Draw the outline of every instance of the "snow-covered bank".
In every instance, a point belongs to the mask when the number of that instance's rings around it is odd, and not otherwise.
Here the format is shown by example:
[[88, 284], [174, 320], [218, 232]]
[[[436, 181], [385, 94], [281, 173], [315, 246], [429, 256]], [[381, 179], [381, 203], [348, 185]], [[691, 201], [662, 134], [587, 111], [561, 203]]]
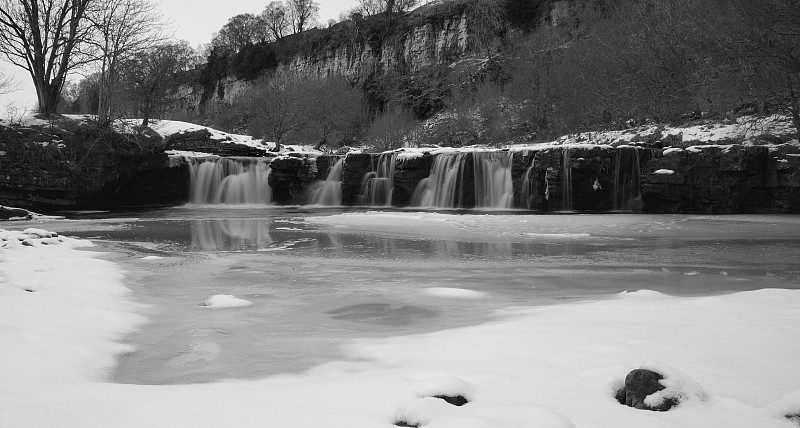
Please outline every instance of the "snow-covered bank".
[[[800, 290], [769, 289], [711, 297], [673, 297], [646, 291], [619, 294], [608, 300], [506, 310], [484, 325], [397, 338], [356, 340], [346, 347], [347, 360], [325, 364], [303, 373], [248, 381], [235, 380], [197, 385], [121, 385], [101, 382], [104, 370], [122, 348], [116, 344], [121, 330], [134, 324], [113, 321], [136, 321], [135, 312], [113, 273], [114, 266], [68, 247], [70, 240], [55, 246], [52, 237], [0, 252], [0, 310], [0, 351], [4, 368], [0, 373], [0, 425], [15, 427], [62, 426], [156, 426], [386, 427], [391, 428], [396, 417], [417, 417], [427, 427], [722, 427], [792, 427], [783, 416], [800, 408], [800, 375], [796, 368], [800, 342], [795, 338], [800, 320]], [[666, 365], [686, 374], [702, 386], [702, 397], [663, 414], [623, 407], [614, 400], [614, 391], [629, 370], [642, 366]], [[41, 303], [31, 297], [51, 295], [47, 286], [33, 293], [15, 290], [39, 278], [44, 284], [75, 283], [72, 287], [59, 288], [60, 304]], [[67, 323], [114, 309], [93, 323], [86, 322], [64, 330], [56, 323], [25, 318], [41, 305], [43, 314]], [[470, 402], [460, 408], [426, 396], [463, 394]], [[439, 215], [431, 215], [430, 226], [446, 223], [465, 228], [474, 217], [447, 222]], [[57, 333], [62, 344], [38, 348], [34, 340]], [[430, 298], [465, 297], [464, 290], [438, 290]], [[511, 216], [499, 219], [499, 227], [510, 227]], [[88, 290], [82, 282], [96, 282], [98, 286]], [[197, 310], [210, 316], [221, 311]], [[17, 330], [34, 339], [22, 340]], [[44, 375], [25, 374], [15, 367]], [[71, 280], [78, 271], [80, 281]]]
[[0, 393], [4, 398], [22, 386], [55, 384], [98, 380], [102, 380], [115, 363], [115, 356], [131, 349], [116, 342], [144, 321], [134, 304], [126, 300], [130, 292], [123, 284], [123, 275], [115, 264], [98, 259], [98, 252], [76, 251], [76, 248], [91, 246], [90, 242], [62, 237], [50, 232], [37, 229], [26, 229], [20, 233], [0, 229], [0, 362]]

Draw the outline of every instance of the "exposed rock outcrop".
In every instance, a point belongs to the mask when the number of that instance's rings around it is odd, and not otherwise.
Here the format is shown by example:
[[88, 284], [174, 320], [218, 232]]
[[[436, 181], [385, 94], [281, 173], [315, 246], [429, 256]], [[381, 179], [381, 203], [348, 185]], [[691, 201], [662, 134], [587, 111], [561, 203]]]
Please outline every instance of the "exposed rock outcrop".
[[238, 156], [245, 157], [258, 157], [270, 155], [266, 147], [242, 144], [226, 139], [220, 139], [216, 138], [206, 129], [200, 129], [195, 131], [181, 132], [170, 135], [166, 140], [165, 145], [165, 150], [174, 150], [198, 152], [213, 154], [221, 156], [232, 157]]
[[136, 206], [185, 202], [189, 184], [189, 176], [187, 167], [170, 168], [169, 158], [163, 151], [163, 141], [153, 133], [141, 133], [123, 134], [107, 128], [98, 128], [85, 122], [66, 120], [55, 121], [45, 129], [10, 127], [0, 127], [0, 204], [41, 211], [82, 208], [103, 208], [115, 206]]

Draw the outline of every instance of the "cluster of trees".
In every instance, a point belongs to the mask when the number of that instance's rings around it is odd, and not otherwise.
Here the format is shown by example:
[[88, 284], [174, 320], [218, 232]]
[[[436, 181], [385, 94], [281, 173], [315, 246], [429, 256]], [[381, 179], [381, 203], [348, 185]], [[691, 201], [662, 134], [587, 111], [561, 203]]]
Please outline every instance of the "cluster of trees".
[[147, 0], [0, 0], [0, 53], [13, 64], [28, 71], [37, 92], [39, 112], [48, 115], [56, 113], [64, 99], [63, 95], [69, 73], [81, 71], [91, 76], [72, 93], [93, 93], [91, 104], [101, 123], [108, 123], [124, 110], [135, 111], [147, 118], [156, 108], [174, 75], [189, 66], [192, 50], [184, 43], [177, 43], [167, 38], [164, 25], [154, 3]]
[[512, 87], [507, 95], [524, 94], [521, 98], [537, 110], [532, 116], [545, 125], [549, 134], [589, 129], [622, 127], [647, 121], [681, 121], [692, 117], [729, 115], [744, 108], [762, 113], [779, 112], [793, 115], [800, 126], [797, 114], [800, 72], [800, 3], [793, 0], [712, 0], [700, 2], [689, 0], [587, 0], [576, 6], [570, 15], [573, 19], [540, 30], [523, 40], [514, 56]]
[[[502, 36], [498, 38], [482, 37], [486, 44], [476, 46], [481, 57], [480, 68], [488, 72], [474, 73], [471, 79], [449, 74], [443, 78], [440, 108], [431, 115], [416, 115], [421, 121], [410, 135], [416, 144], [443, 143], [455, 145], [505, 143], [512, 140], [542, 140], [572, 132], [622, 128], [649, 122], [682, 122], [702, 118], [728, 119], [743, 114], [785, 114], [792, 117], [796, 128], [800, 130], [800, 3], [795, 0], [704, 0], [582, 0], [561, 4], [565, 9], [553, 10], [550, 2], [506, 0], [504, 8], [543, 14], [535, 26], [523, 25], [521, 30], [508, 33], [501, 28], [515, 25], [514, 14], [506, 15], [508, 19], [497, 22], [495, 12], [483, 13], [471, 30]], [[492, 0], [486, 0], [479, 7], [491, 7]]]
[[323, 146], [334, 147], [350, 144], [357, 137], [366, 117], [361, 90], [343, 77], [335, 77], [302, 79], [297, 76], [282, 74], [277, 76], [266, 76], [259, 79], [251, 90], [238, 96], [235, 103], [217, 112], [213, 118], [214, 125], [218, 127], [242, 132], [280, 144], [290, 142], [314, 143], [318, 148]]
[[[219, 31], [215, 33], [209, 46], [209, 54], [213, 51], [217, 56], [235, 54], [249, 45], [262, 44], [279, 40], [288, 35], [300, 33], [316, 25], [320, 4], [314, 0], [273, 0], [268, 3], [260, 14], [244, 13], [233, 16], [228, 21]], [[405, 13], [420, 4], [420, 0], [359, 0], [359, 5], [352, 10], [342, 14], [342, 19], [346, 19], [357, 14], [361, 16], [370, 16], [382, 13]], [[328, 27], [337, 21], [333, 20], [328, 22]]]
[[218, 54], [229, 54], [237, 52], [246, 46], [278, 40], [289, 34], [300, 33], [309, 27], [317, 17], [319, 9], [319, 3], [313, 0], [285, 0], [284, 2], [272, 0], [259, 15], [248, 13], [240, 14], [232, 17], [213, 37], [210, 46]]

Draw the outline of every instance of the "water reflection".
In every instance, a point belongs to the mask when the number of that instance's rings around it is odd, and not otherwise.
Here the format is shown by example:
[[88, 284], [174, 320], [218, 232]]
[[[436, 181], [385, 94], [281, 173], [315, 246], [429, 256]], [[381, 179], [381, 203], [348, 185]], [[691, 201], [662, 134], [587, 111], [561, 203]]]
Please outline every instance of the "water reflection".
[[286, 250], [299, 251], [306, 255], [364, 258], [371, 259], [391, 258], [396, 259], [444, 259], [448, 260], [469, 258], [506, 259], [529, 258], [536, 255], [574, 254], [589, 251], [590, 247], [570, 242], [560, 243], [536, 242], [480, 242], [468, 240], [436, 240], [378, 236], [341, 231], [321, 230], [291, 220], [279, 219], [218, 219], [214, 220], [197, 220], [190, 222], [191, 238], [185, 247], [190, 251], [265, 251]]
[[[479, 242], [447, 241], [431, 241], [434, 253], [440, 258], [458, 258], [466, 256], [477, 255], [488, 257], [512, 257], [514, 253], [514, 243], [510, 242], [489, 242], [491, 243]], [[516, 244], [518, 247], [524, 244]]]
[[212, 251], [225, 251], [256, 250], [268, 248], [273, 242], [270, 232], [271, 220], [227, 219], [222, 220], [204, 220], [194, 221], [191, 228], [191, 250]]

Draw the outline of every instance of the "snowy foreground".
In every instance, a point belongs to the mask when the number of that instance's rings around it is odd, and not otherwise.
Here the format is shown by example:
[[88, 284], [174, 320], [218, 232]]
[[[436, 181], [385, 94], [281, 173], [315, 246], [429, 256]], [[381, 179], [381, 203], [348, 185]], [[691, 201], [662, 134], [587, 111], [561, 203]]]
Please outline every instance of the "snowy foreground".
[[[649, 291], [626, 292], [607, 300], [505, 310], [487, 324], [413, 336], [355, 341], [348, 346], [349, 360], [329, 363], [300, 374], [275, 376], [258, 380], [230, 380], [210, 384], [154, 386], [113, 384], [106, 381], [118, 355], [131, 350], [120, 341], [145, 322], [118, 266], [98, 258], [98, 253], [78, 250], [92, 244], [31, 228], [23, 232], [0, 232], [0, 426], [17, 427], [221, 427], [391, 427], [396, 419], [415, 421], [426, 427], [550, 427], [796, 427], [785, 415], [800, 413], [800, 290], [769, 289], [710, 297], [673, 297]], [[628, 371], [640, 366], [661, 368], [670, 382], [669, 389], [686, 400], [670, 412], [656, 413], [620, 406], [613, 396]], [[471, 402], [457, 408], [430, 395], [463, 395]], [[237, 306], [233, 296], [217, 297], [206, 305]]]

